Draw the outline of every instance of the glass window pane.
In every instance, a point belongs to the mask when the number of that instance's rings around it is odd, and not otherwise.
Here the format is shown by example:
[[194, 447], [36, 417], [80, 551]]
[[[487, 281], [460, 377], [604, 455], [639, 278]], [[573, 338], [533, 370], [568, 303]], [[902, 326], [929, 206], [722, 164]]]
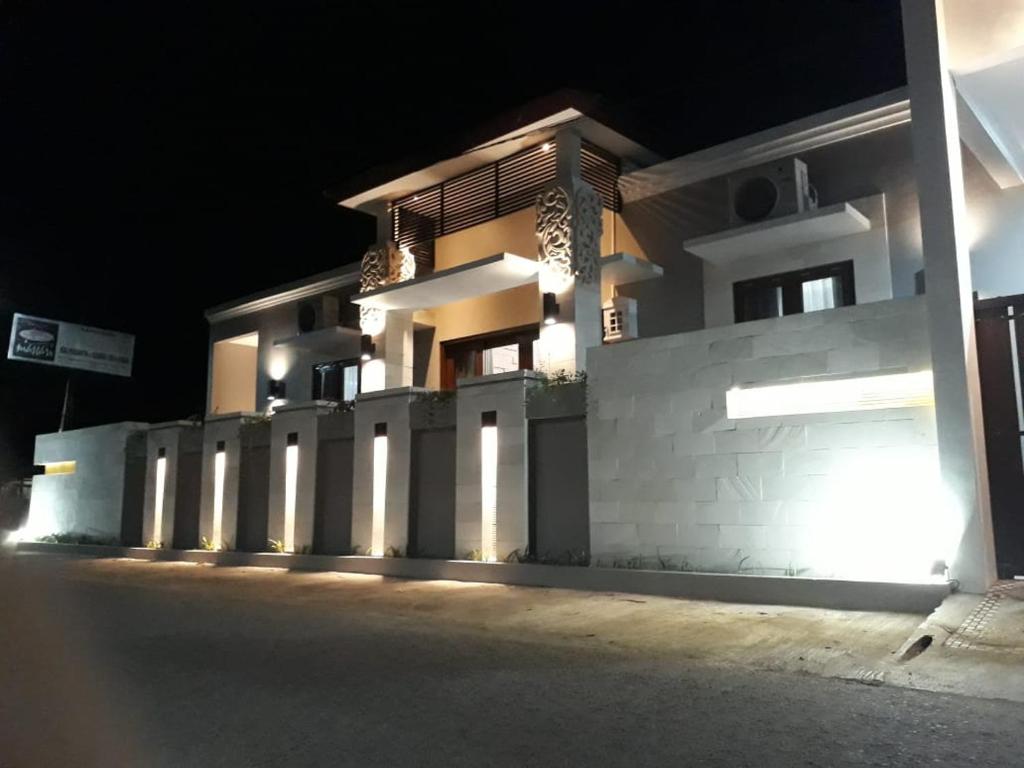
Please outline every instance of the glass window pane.
[[483, 375], [501, 373], [519, 370], [519, 344], [513, 344], [504, 346], [491, 348], [484, 350], [483, 365]]
[[352, 365], [344, 367], [343, 380], [343, 399], [346, 401], [353, 401], [358, 393], [359, 373], [359, 369], [358, 365]]
[[804, 312], [835, 308], [837, 304], [836, 297], [838, 282], [834, 276], [802, 282], [803, 308]]

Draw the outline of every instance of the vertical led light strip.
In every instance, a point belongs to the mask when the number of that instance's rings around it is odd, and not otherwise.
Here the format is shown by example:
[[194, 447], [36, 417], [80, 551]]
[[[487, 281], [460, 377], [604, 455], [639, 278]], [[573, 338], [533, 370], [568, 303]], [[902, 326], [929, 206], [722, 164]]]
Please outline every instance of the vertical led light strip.
[[289, 433], [287, 437], [287, 443], [285, 461], [285, 496], [283, 544], [285, 552], [294, 552], [295, 542], [295, 525], [298, 463], [298, 433]]
[[214, 549], [219, 550], [223, 548], [223, 513], [226, 455], [225, 441], [217, 441], [216, 450], [214, 461], [214, 493], [213, 504], [212, 545]]
[[387, 423], [376, 423], [374, 427], [372, 481], [372, 505], [371, 542], [370, 555], [378, 557], [383, 556], [385, 543], [385, 520], [387, 477], [388, 447]]
[[482, 414], [481, 423], [481, 558], [486, 562], [497, 562], [497, 465], [498, 441], [496, 411], [489, 411]]
[[166, 476], [166, 448], [159, 448], [156, 464], [154, 519], [152, 538], [158, 546], [162, 546], [162, 523], [164, 503]]

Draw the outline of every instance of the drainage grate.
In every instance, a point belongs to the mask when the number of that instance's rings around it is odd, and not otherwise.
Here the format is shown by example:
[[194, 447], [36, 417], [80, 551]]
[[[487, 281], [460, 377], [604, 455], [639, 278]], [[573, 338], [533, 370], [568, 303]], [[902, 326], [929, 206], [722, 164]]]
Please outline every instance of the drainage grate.
[[1009, 593], [1020, 585], [1013, 582], [1003, 582], [992, 587], [981, 602], [956, 630], [943, 644], [947, 647], [952, 648], [969, 649], [976, 648], [989, 624], [1003, 600]]

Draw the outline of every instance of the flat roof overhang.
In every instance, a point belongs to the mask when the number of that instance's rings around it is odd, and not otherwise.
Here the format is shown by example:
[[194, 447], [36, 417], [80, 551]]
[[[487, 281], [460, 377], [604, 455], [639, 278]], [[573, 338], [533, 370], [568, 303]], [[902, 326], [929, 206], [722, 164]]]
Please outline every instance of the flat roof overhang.
[[[407, 281], [357, 295], [352, 298], [352, 302], [361, 306], [385, 310], [421, 310], [478, 297], [538, 282], [539, 261], [505, 252]], [[664, 270], [660, 266], [626, 253], [616, 253], [601, 258], [601, 281], [619, 285], [639, 282], [662, 276]]]
[[354, 296], [352, 302], [361, 306], [385, 310], [413, 310], [426, 309], [481, 296], [537, 282], [538, 261], [504, 252], [397, 284], [388, 286]]

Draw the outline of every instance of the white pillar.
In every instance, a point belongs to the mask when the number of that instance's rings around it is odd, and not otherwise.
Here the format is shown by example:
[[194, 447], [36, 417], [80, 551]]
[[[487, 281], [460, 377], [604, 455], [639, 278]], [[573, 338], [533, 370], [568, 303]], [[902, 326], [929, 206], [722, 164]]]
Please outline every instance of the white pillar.
[[408, 541], [409, 495], [411, 455], [410, 402], [421, 391], [408, 386], [379, 392], [358, 395], [354, 418], [354, 441], [351, 545], [359, 554], [381, 556], [390, 551], [406, 552]]
[[[455, 558], [462, 559], [475, 552], [481, 558], [502, 561], [516, 550], [525, 554], [529, 541], [528, 453], [528, 434], [525, 407], [527, 389], [537, 376], [531, 371], [517, 371], [463, 380], [459, 385], [456, 407], [457, 419]], [[484, 414], [492, 414], [494, 431], [488, 435], [497, 451], [485, 450]]]
[[929, 327], [934, 380], [939, 461], [944, 485], [962, 515], [963, 533], [950, 572], [966, 592], [984, 592], [996, 578], [977, 358], [966, 210], [954, 88], [948, 66], [942, 0], [903, 0], [902, 5], [907, 71], [912, 114], [912, 134], [922, 234]]
[[537, 203], [538, 258], [541, 263], [538, 284], [540, 294], [553, 293], [558, 304], [558, 322], [550, 325], [541, 322], [536, 369], [553, 373], [562, 370], [571, 374], [585, 369], [587, 348], [602, 344], [600, 277], [600, 244], [602, 228], [602, 206], [599, 194], [583, 180], [580, 162], [581, 138], [571, 131], [563, 131], [557, 138], [557, 169], [555, 182], [539, 196]]
[[216, 550], [235, 549], [237, 544], [237, 525], [240, 494], [240, 473], [242, 458], [242, 449], [240, 436], [243, 423], [248, 419], [259, 418], [257, 413], [235, 413], [207, 416], [204, 427], [201, 504], [200, 509], [200, 537], [208, 540]]
[[318, 462], [318, 417], [329, 413], [330, 409], [318, 402], [306, 402], [276, 409], [271, 422], [270, 464], [268, 502], [268, 539], [281, 542], [285, 552], [308, 553], [312, 551]]

